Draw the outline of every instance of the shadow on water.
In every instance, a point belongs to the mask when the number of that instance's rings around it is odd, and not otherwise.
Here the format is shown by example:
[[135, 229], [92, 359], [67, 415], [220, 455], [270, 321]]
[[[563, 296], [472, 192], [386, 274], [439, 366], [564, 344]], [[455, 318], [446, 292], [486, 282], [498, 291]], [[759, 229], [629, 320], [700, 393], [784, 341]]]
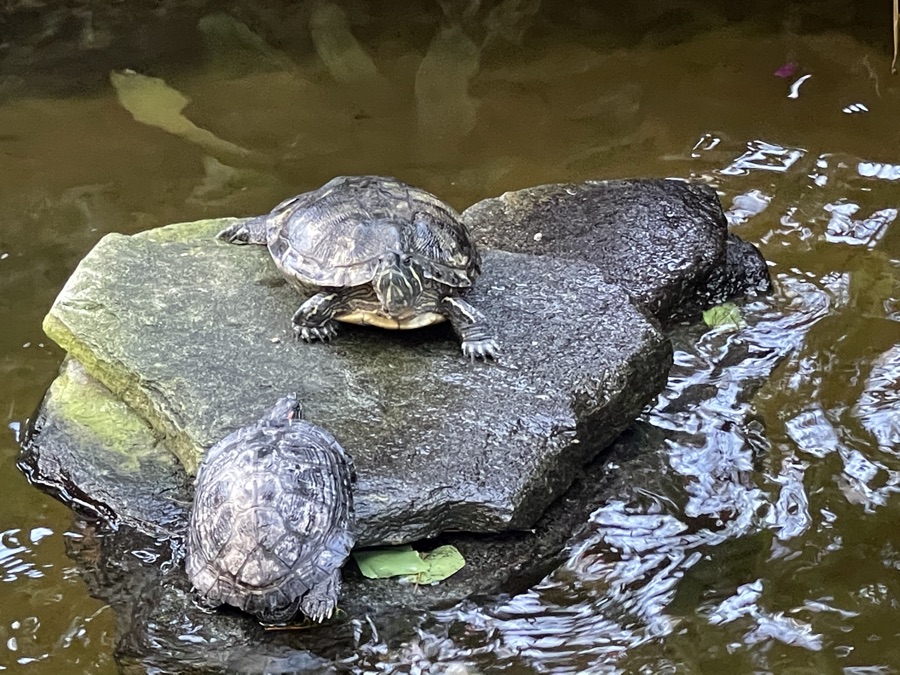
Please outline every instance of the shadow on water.
[[[889, 15], [860, 2], [742, 3], [674, 1], [631, 5], [626, 19], [619, 2], [412, 3], [399, 10], [362, 2], [113, 4], [85, 1], [58, 6], [39, 1], [0, 7], [0, 315], [0, 397], [10, 430], [0, 445], [0, 667], [38, 672], [186, 672], [188, 668], [281, 672], [324, 669], [323, 661], [304, 650], [313, 643], [335, 670], [363, 672], [887, 672], [900, 664], [898, 485], [900, 481], [900, 234], [898, 215], [900, 85], [889, 74]], [[607, 500], [573, 536], [560, 567], [522, 593], [425, 613], [398, 609], [389, 617], [351, 617], [331, 640], [296, 634], [265, 638], [271, 652], [192, 643], [203, 613], [179, 624], [187, 598], [177, 583], [159, 584], [167, 548], [71, 517], [69, 510], [30, 487], [16, 469], [16, 433], [55, 374], [63, 355], [41, 334], [40, 320], [77, 261], [107, 232], [134, 232], [185, 219], [264, 212], [284, 197], [341, 173], [389, 173], [432, 190], [460, 208], [506, 190], [547, 182], [640, 175], [692, 177], [717, 187], [735, 233], [759, 245], [772, 265], [776, 294], [741, 307], [746, 326], [735, 330], [685, 326], [675, 332], [676, 364], [660, 400], [605, 454], [597, 473]]]

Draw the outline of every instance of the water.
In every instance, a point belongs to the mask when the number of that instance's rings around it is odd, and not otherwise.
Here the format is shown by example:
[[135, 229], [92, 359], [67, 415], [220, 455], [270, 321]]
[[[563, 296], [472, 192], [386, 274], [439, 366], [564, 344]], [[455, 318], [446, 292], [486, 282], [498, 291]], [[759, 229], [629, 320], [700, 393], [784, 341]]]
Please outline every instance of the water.
[[[343, 173], [390, 173], [434, 191], [459, 208], [506, 190], [547, 182], [642, 175], [693, 177], [717, 186], [735, 232], [760, 246], [771, 263], [777, 292], [742, 308], [748, 327], [731, 333], [689, 326], [676, 333], [676, 362], [666, 391], [631, 433], [647, 442], [641, 453], [614, 450], [607, 468], [609, 499], [572, 542], [566, 564], [524, 595], [407, 617], [410, 631], [377, 635], [361, 622], [354, 647], [340, 655], [342, 669], [384, 672], [895, 672], [900, 669], [900, 422], [900, 224], [899, 80], [889, 74], [889, 18], [849, 3], [808, 2], [774, 10], [763, 3], [648, 3], [628, 9], [581, 1], [552, 6], [510, 1], [476, 10], [411, 4], [401, 15], [354, 2], [346, 13], [321, 3], [313, 14], [292, 6], [270, 12], [237, 2], [233, 13], [255, 31], [208, 12], [200, 28], [173, 12], [168, 40], [144, 40], [145, 55], [117, 32], [105, 33], [102, 10], [54, 43], [72, 51], [64, 67], [41, 67], [40, 50], [13, 75], [0, 62], [0, 403], [7, 427], [0, 450], [0, 669], [16, 672], [116, 672], [116, 616], [89, 591], [68, 551], [88, 551], [101, 532], [73, 517], [68, 508], [28, 485], [16, 466], [16, 435], [55, 374], [63, 354], [41, 334], [40, 321], [72, 268], [101, 236], [205, 217], [261, 213], [284, 197]], [[160, 80], [156, 97], [128, 99], [109, 82], [112, 69], [132, 68]], [[136, 669], [170, 668], [163, 645]], [[6, 65], [29, 34], [20, 21]]]

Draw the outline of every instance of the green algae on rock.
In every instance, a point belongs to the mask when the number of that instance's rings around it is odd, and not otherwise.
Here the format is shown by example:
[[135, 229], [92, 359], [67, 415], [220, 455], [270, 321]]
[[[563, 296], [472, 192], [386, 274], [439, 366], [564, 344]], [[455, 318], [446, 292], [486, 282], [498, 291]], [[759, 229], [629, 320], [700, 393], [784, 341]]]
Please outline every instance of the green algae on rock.
[[62, 366], [60, 374], [50, 387], [41, 406], [32, 434], [40, 437], [40, 448], [26, 448], [24, 467], [33, 480], [64, 494], [66, 499], [96, 512], [112, 522], [123, 522], [152, 536], [178, 540], [186, 523], [185, 505], [191, 500], [190, 482], [176, 458], [159, 440], [146, 421], [84, 370], [79, 361], [69, 358]]

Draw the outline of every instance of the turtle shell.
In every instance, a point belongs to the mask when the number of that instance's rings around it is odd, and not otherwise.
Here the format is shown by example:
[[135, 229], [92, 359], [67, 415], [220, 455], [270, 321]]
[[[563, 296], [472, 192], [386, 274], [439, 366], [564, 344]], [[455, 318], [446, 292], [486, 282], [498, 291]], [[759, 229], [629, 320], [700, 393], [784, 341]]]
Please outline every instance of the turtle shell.
[[279, 268], [302, 287], [345, 287], [362, 285], [371, 281], [381, 258], [389, 252], [416, 256], [427, 277], [448, 287], [461, 289], [471, 286], [480, 271], [480, 257], [469, 232], [454, 209], [428, 192], [391, 178], [372, 176], [337, 177], [318, 189], [297, 196], [280, 203], [268, 216], [267, 243], [272, 256]]
[[[284, 415], [273, 420], [273, 412], [289, 410], [292, 399], [285, 398], [260, 422], [233, 432], [211, 448], [200, 465], [188, 532], [186, 570], [196, 589], [210, 602], [231, 604], [269, 622], [285, 621], [294, 615], [312, 589], [328, 581], [344, 563], [353, 545], [352, 462], [329, 432], [310, 423]], [[338, 584], [326, 613], [330, 614], [337, 599]]]

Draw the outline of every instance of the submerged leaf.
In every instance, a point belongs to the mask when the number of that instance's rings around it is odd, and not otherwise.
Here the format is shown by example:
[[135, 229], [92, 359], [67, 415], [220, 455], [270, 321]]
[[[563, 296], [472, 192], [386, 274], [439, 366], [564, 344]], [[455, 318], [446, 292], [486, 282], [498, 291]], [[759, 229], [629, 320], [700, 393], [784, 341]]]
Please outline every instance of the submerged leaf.
[[211, 154], [220, 158], [245, 158], [256, 154], [251, 151], [217, 137], [207, 130], [197, 126], [181, 113], [190, 101], [186, 96], [170, 86], [162, 79], [143, 75], [130, 70], [123, 70], [110, 72], [110, 81], [116, 91], [119, 102], [132, 116], [136, 121], [159, 128], [200, 146]]
[[724, 303], [703, 312], [703, 319], [706, 324], [711, 327], [728, 326], [733, 326], [737, 328], [743, 327], [745, 323], [738, 307], [732, 303]]
[[323, 0], [313, 3], [310, 18], [310, 31], [315, 49], [331, 75], [337, 82], [348, 84], [378, 81], [380, 78], [372, 58], [351, 31], [346, 13], [340, 5], [330, 0]]
[[362, 574], [367, 578], [374, 579], [418, 574], [427, 571], [428, 567], [416, 551], [410, 546], [393, 547], [353, 551], [352, 555], [356, 561]]

